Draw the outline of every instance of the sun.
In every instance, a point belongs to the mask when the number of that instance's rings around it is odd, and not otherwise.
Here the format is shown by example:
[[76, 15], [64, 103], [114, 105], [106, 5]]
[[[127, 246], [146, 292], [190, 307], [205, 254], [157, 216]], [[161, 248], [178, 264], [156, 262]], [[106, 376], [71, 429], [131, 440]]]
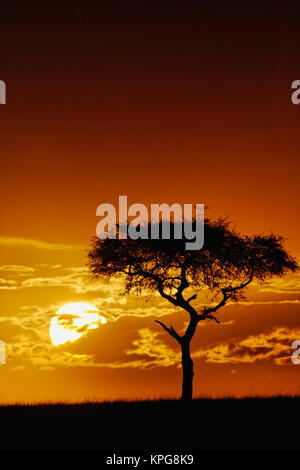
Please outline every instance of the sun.
[[108, 323], [105, 317], [99, 315], [99, 311], [98, 308], [90, 304], [81, 302], [76, 302], [67, 304], [59, 309], [54, 317], [51, 319], [49, 331], [52, 343], [56, 346], [64, 344], [68, 342], [74, 342], [86, 334], [89, 330], [98, 328], [100, 324]]

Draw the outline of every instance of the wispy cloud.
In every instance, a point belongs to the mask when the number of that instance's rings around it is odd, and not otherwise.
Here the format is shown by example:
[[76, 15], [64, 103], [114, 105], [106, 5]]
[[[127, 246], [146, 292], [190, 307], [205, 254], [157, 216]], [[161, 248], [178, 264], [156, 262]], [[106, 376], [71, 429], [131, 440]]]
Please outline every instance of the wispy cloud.
[[148, 328], [139, 329], [139, 338], [132, 343], [134, 347], [126, 351], [127, 356], [133, 356], [137, 359], [139, 359], [139, 367], [143, 368], [156, 366], [167, 367], [178, 363], [179, 359], [179, 354], [175, 352], [159, 339], [159, 335]]
[[8, 272], [16, 274], [22, 274], [20, 275], [26, 274], [30, 274], [34, 272], [34, 268], [29, 266], [15, 265], [4, 265], [0, 266], [0, 271], [4, 272]]
[[63, 276], [43, 277], [39, 277], [27, 279], [23, 281], [19, 284], [19, 288], [34, 288], [57, 287], [67, 287], [71, 289], [76, 293], [84, 293], [93, 291], [97, 291], [99, 288], [99, 282], [91, 282], [87, 275], [83, 275], [75, 273]]
[[89, 354], [72, 354], [68, 352], [62, 351], [54, 347], [51, 343], [43, 341], [29, 340], [23, 336], [19, 336], [15, 342], [7, 345], [7, 365], [11, 365], [12, 368], [25, 366], [30, 364], [43, 370], [47, 369], [48, 370], [58, 367], [97, 367], [93, 362], [93, 355]]
[[300, 339], [300, 329], [291, 329], [283, 327], [278, 327], [268, 333], [262, 333], [258, 335], [253, 335], [239, 341], [235, 340], [231, 340], [227, 343], [220, 344], [214, 347], [198, 350], [193, 356], [207, 360], [205, 362], [222, 364], [235, 363], [254, 363], [260, 361], [272, 361], [277, 365], [287, 364], [292, 365], [291, 358], [292, 351], [291, 344], [296, 339]]
[[32, 239], [13, 237], [0, 237], [0, 245], [13, 246], [29, 246], [35, 248], [49, 250], [74, 250], [83, 249], [84, 245], [77, 244], [71, 245], [73, 244], [66, 244], [46, 242], [45, 241]]
[[41, 264], [36, 264], [35, 267], [38, 268], [57, 269], [62, 268], [62, 265], [60, 264], [51, 264], [43, 263]]
[[296, 273], [293, 277], [281, 278], [276, 278], [266, 281], [259, 289], [260, 292], [269, 292], [281, 294], [300, 294], [300, 275]]
[[16, 290], [17, 288], [17, 282], [14, 280], [8, 280], [0, 278], [0, 289], [3, 290]]
[[[239, 305], [248, 306], [259, 305], [263, 305], [282, 304], [299, 304], [300, 302], [300, 300], [296, 299], [292, 300], [285, 300], [257, 301], [239, 301], [238, 304]], [[227, 306], [232, 305], [237, 305], [235, 302], [228, 302]]]

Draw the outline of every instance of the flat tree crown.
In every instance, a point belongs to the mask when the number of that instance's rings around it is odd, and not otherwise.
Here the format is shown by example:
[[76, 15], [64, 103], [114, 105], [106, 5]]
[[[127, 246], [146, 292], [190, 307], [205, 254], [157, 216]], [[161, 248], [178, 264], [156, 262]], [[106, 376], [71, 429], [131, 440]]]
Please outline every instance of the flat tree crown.
[[[264, 235], [244, 236], [235, 231], [226, 219], [211, 220], [205, 218], [204, 229], [204, 245], [202, 249], [189, 251], [185, 249], [186, 240], [184, 236], [180, 239], [175, 238], [175, 222], [170, 222], [170, 239], [163, 239], [160, 232], [159, 239], [103, 239], [93, 238], [88, 256], [90, 272], [96, 277], [112, 278], [118, 276], [123, 276], [126, 293], [144, 294], [148, 295], [156, 291], [175, 304], [184, 300], [183, 291], [188, 288], [197, 291], [205, 288], [214, 293], [224, 293], [225, 289], [232, 300], [237, 300], [242, 294], [242, 289], [254, 279], [262, 281], [275, 275], [281, 276], [287, 273], [296, 271], [298, 267], [296, 260], [287, 253], [283, 245], [284, 241], [281, 236], [272, 235]], [[151, 228], [149, 223], [149, 234]]]

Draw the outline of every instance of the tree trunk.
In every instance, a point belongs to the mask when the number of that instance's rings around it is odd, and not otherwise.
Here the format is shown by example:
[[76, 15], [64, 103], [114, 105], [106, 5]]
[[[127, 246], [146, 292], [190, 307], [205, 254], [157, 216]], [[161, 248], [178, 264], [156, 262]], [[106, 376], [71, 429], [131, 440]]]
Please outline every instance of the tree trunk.
[[193, 362], [190, 355], [190, 342], [188, 341], [181, 342], [182, 360], [183, 379], [182, 384], [182, 393], [181, 400], [185, 402], [189, 402], [192, 400], [193, 386], [193, 378], [194, 374], [193, 369]]

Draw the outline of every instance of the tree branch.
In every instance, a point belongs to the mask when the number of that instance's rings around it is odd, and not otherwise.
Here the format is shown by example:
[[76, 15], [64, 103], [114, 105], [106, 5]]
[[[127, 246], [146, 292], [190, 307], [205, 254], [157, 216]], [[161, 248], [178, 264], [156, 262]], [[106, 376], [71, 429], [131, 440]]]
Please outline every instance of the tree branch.
[[227, 301], [230, 297], [225, 291], [225, 289], [222, 289], [223, 299], [214, 307], [204, 309], [202, 315], [201, 314], [202, 319], [205, 318], [207, 318], [210, 314], [215, 312], [220, 308], [225, 305]]
[[206, 318], [208, 318], [212, 320], [217, 321], [215, 322], [219, 324], [220, 322], [215, 316], [211, 315], [207, 315]]
[[176, 332], [172, 326], [168, 327], [162, 322], [158, 320], [156, 320], [154, 321], [161, 325], [163, 329], [164, 329], [174, 338], [180, 343], [182, 337]]
[[238, 290], [242, 289], [251, 283], [253, 279], [254, 275], [254, 267], [252, 267], [251, 270], [250, 278], [244, 283], [238, 286], [234, 287], [230, 286], [224, 289], [222, 289], [222, 294], [223, 292], [224, 291], [229, 292], [231, 293]]
[[201, 319], [209, 318], [210, 317], [215, 320], [217, 321], [217, 319], [211, 315], [210, 314], [215, 312], [225, 305], [228, 299], [230, 299], [232, 295], [234, 292], [244, 288], [252, 282], [254, 275], [254, 269], [252, 266], [250, 277], [247, 281], [238, 286], [234, 287], [230, 286], [221, 290], [223, 297], [219, 304], [218, 304], [214, 307], [209, 308], [204, 310], [201, 316]]
[[183, 291], [189, 286], [189, 284], [186, 278], [186, 266], [183, 264], [181, 264], [181, 272], [180, 276], [181, 282], [176, 295], [179, 299], [183, 298], [182, 295]]
[[157, 283], [158, 290], [161, 296], [176, 306], [180, 306], [177, 300], [172, 297], [172, 296], [165, 293], [163, 289], [163, 283], [165, 279], [161, 279], [158, 275], [151, 272], [144, 271], [140, 266], [138, 270], [136, 267], [134, 272], [130, 271], [126, 271], [125, 269], [121, 269], [120, 272], [132, 277], [137, 276], [141, 276], [146, 279], [147, 278], [149, 278], [153, 280]]
[[172, 297], [172, 296], [165, 293], [163, 289], [163, 284], [161, 280], [157, 280], [158, 289], [161, 296], [169, 301], [176, 306], [179, 306], [179, 304], [177, 300]]
[[186, 301], [187, 303], [191, 302], [191, 301], [196, 299], [197, 297], [197, 295], [195, 294], [193, 295], [188, 299]]

